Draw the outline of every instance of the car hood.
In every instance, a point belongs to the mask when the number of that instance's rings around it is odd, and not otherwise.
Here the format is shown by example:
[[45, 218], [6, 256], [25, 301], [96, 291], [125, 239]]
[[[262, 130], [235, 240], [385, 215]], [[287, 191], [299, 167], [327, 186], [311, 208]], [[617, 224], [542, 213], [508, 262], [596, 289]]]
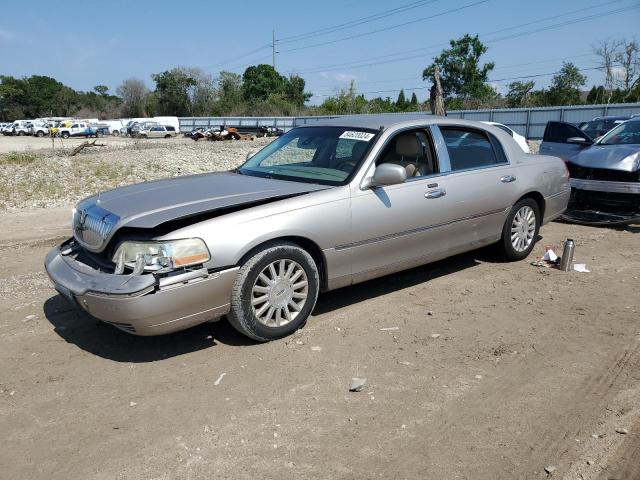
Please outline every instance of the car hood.
[[581, 167], [618, 170], [623, 171], [632, 172], [640, 170], [640, 145], [600, 145], [596, 144], [581, 151], [569, 158], [570, 162]]
[[119, 188], [101, 193], [83, 200], [77, 205], [74, 217], [74, 235], [81, 244], [92, 251], [101, 251], [116, 231], [123, 227], [144, 228], [152, 228], [167, 222], [224, 209], [266, 201], [286, 198], [328, 188], [328, 186], [263, 178], [224, 172], [188, 176], [142, 183]]

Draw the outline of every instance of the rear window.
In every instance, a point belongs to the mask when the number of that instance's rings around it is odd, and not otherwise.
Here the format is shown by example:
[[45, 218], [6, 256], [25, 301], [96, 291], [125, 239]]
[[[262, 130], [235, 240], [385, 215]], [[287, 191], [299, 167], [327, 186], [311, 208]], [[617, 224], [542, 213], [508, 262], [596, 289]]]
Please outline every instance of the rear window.
[[503, 162], [496, 153], [494, 146], [488, 136], [480, 131], [457, 128], [440, 128], [445, 141], [450, 160], [451, 170], [454, 171], [485, 167], [495, 165]]

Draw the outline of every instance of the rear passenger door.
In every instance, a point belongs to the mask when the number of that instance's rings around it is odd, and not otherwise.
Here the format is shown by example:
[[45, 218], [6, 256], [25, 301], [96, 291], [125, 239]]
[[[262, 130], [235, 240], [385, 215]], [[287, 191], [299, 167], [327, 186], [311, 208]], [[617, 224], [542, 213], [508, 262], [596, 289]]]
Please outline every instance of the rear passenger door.
[[[539, 149], [539, 154], [556, 156], [566, 161], [572, 156], [593, 143], [593, 139], [586, 133], [573, 125], [563, 122], [549, 121], [546, 126], [542, 142]], [[580, 144], [567, 142], [571, 138], [584, 138], [584, 143]]]
[[449, 221], [447, 228], [448, 241], [453, 253], [478, 247], [499, 239], [507, 215], [518, 192], [518, 180], [513, 167], [509, 162], [498, 139], [487, 131], [470, 127], [450, 126], [433, 126], [440, 162], [448, 167], [448, 174], [441, 178], [439, 182], [446, 190], [449, 201], [447, 205]]

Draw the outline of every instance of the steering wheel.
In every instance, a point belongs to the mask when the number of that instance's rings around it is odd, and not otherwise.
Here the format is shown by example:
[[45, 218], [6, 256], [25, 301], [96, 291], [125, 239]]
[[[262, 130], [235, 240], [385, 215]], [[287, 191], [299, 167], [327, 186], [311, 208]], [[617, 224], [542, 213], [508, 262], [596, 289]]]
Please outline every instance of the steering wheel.
[[351, 172], [356, 166], [355, 162], [347, 160], [340, 163], [336, 166], [337, 169], [343, 171], [347, 172]]

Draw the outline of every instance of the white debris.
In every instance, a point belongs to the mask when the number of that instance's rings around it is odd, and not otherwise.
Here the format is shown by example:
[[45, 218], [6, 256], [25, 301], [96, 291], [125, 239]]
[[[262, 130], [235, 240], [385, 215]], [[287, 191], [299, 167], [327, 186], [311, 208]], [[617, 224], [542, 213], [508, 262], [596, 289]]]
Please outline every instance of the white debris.
[[430, 335], [430, 338], [436, 339], [440, 337], [442, 335], [438, 333], [434, 333]]
[[553, 250], [554, 249], [547, 249], [544, 254], [543, 259], [544, 260], [552, 263], [556, 261], [558, 257]]
[[216, 386], [220, 385], [221, 382], [224, 377], [225, 375], [226, 377], [226, 372], [222, 372], [214, 383], [214, 386]]
[[137, 404], [138, 403], [131, 401], [133, 402], [130, 402], [129, 406], [132, 407], [136, 406]]
[[310, 349], [311, 351], [316, 352], [320, 352], [322, 349], [322, 347], [318, 346], [311, 346]]
[[548, 474], [550, 475], [551, 474], [556, 470], [557, 470], [557, 467], [553, 466], [546, 466], [548, 467], [544, 467], [544, 471]]
[[363, 378], [353, 377], [352, 380], [349, 390], [349, 391], [354, 392], [360, 392], [364, 387], [366, 383], [367, 379]]
[[475, 375], [475, 378], [478, 379], [482, 379], [483, 377], [484, 376], [477, 374], [479, 375]]
[[590, 273], [590, 269], [589, 271], [586, 267], [586, 264], [579, 264], [577, 263], [573, 265], [573, 270], [580, 273]]
[[395, 331], [399, 330], [399, 327], [395, 326], [393, 327], [388, 327], [380, 328], [380, 331]]
[[625, 435], [629, 433], [627, 429], [625, 428], [617, 428], [615, 429], [616, 433], [617, 433]]

